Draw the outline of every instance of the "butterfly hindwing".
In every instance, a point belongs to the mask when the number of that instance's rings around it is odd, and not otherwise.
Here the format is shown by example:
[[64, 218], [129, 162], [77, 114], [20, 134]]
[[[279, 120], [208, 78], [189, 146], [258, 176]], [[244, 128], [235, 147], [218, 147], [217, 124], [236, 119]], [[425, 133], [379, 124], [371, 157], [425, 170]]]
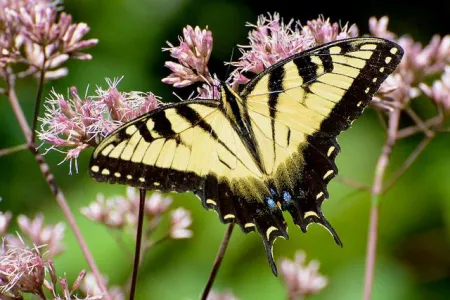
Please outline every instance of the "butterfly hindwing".
[[341, 131], [346, 130], [355, 119], [360, 116], [381, 84], [400, 62], [403, 51], [397, 44], [378, 38], [355, 38], [329, 43], [292, 56], [270, 67], [253, 79], [238, 93], [223, 85], [220, 101], [206, 100], [192, 100], [164, 106], [125, 124], [102, 141], [93, 154], [90, 166], [90, 175], [100, 181], [125, 184], [141, 188], [181, 192], [192, 191], [200, 198], [204, 207], [218, 212], [220, 220], [225, 223], [236, 222], [244, 232], [257, 231], [262, 237], [273, 272], [277, 273], [272, 252], [273, 243], [277, 237], [288, 238], [287, 227], [281, 211], [288, 211], [297, 225], [305, 232], [309, 223], [317, 223], [329, 230], [337, 243], [341, 245], [339, 238], [321, 211], [321, 203], [328, 198], [327, 184], [338, 172], [335, 159], [340, 150], [336, 138]]

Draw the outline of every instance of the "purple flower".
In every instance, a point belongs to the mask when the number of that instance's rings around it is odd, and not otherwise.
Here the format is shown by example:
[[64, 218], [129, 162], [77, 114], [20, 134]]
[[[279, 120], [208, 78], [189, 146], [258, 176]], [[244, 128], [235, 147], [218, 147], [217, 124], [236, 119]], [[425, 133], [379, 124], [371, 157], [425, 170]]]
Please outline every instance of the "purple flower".
[[45, 268], [44, 261], [40, 255], [37, 248], [31, 250], [25, 247], [9, 247], [0, 257], [0, 295], [20, 297], [22, 293], [33, 293], [37, 295], [41, 295], [45, 272]]
[[242, 55], [239, 61], [230, 63], [237, 68], [229, 80], [233, 88], [237, 90], [239, 85], [247, 83], [249, 79], [242, 73], [249, 72], [259, 74], [267, 68], [281, 60], [317, 45], [329, 42], [334, 40], [357, 36], [359, 31], [355, 25], [341, 27], [336, 23], [330, 23], [329, 19], [325, 20], [322, 16], [315, 20], [308, 21], [306, 26], [303, 26], [298, 22], [291, 20], [286, 24], [280, 17], [277, 13], [266, 16], [260, 15], [256, 25], [248, 24], [253, 30], [249, 32], [248, 38], [249, 42], [249, 46], [240, 46], [240, 50]]
[[388, 30], [387, 27], [388, 27], [389, 19], [387, 16], [384, 16], [377, 20], [374, 16], [369, 19], [369, 30], [371, 34], [372, 35], [377, 37], [384, 38], [390, 40], [394, 40], [396, 37], [396, 35]]
[[359, 30], [355, 24], [349, 25], [345, 24], [342, 28], [337, 22], [331, 23], [329, 19], [330, 18], [326, 19], [322, 16], [321, 16], [315, 20], [307, 21], [307, 25], [302, 28], [302, 32], [305, 37], [314, 36], [314, 43], [312, 46], [328, 43], [337, 40], [353, 37], [357, 37], [359, 34]]
[[180, 37], [180, 46], [175, 46], [168, 41], [169, 48], [162, 49], [170, 52], [171, 56], [177, 60], [178, 62], [167, 61], [164, 65], [172, 71], [172, 73], [161, 81], [172, 85], [175, 87], [184, 87], [192, 84], [196, 82], [205, 82], [213, 85], [216, 84], [213, 77], [210, 73], [207, 65], [209, 61], [212, 50], [213, 41], [212, 34], [207, 28], [202, 30], [198, 26], [194, 28], [188, 25], [183, 30], [183, 35], [184, 39]]
[[443, 80], [433, 82], [433, 88], [428, 88], [423, 82], [431, 76], [442, 73], [448, 66], [450, 62], [450, 34], [442, 38], [436, 34], [432, 39], [429, 44], [424, 47], [421, 43], [415, 41], [409, 36], [403, 36], [397, 39], [395, 35], [387, 29], [389, 20], [388, 17], [383, 17], [378, 20], [372, 16], [369, 21], [369, 26], [371, 34], [396, 41], [405, 51], [404, 57], [394, 73], [390, 75], [382, 85], [372, 103], [372, 105], [384, 108], [394, 107], [403, 108], [407, 107], [412, 99], [416, 98], [424, 93], [434, 101], [445, 108], [447, 103], [445, 86], [446, 76], [442, 77]]
[[126, 93], [117, 91], [117, 86], [120, 80], [111, 81], [107, 80], [109, 86], [107, 90], [98, 87], [96, 91], [96, 95], [82, 99], [79, 95], [75, 87], [70, 88], [70, 96], [68, 99], [54, 91], [50, 97], [46, 99], [45, 105], [45, 116], [40, 118], [41, 124], [41, 129], [37, 136], [43, 141], [51, 145], [47, 151], [54, 149], [67, 154], [64, 160], [75, 161], [75, 168], [78, 173], [76, 160], [81, 152], [90, 146], [94, 146], [109, 133], [124, 123], [158, 107], [160, 99], [151, 93], [133, 92]]
[[89, 31], [89, 27], [84, 23], [72, 23], [72, 17], [64, 12], [59, 13], [58, 1], [31, 0], [15, 1], [4, 0], [0, 5], [0, 21], [5, 29], [0, 34], [0, 68], [10, 64], [19, 63], [29, 66], [26, 70], [18, 73], [18, 77], [35, 76], [40, 76], [40, 72], [43, 67], [46, 79], [56, 79], [67, 75], [68, 69], [61, 66], [70, 58], [85, 60], [91, 59], [91, 55], [81, 52], [99, 43], [97, 39], [82, 40]]

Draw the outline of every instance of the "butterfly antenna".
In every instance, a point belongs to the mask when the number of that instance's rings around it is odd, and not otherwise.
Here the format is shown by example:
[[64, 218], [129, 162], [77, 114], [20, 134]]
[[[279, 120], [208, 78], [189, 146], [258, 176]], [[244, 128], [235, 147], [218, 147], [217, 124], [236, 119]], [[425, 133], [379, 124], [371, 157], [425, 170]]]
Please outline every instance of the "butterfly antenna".
[[136, 238], [135, 253], [133, 270], [131, 286], [130, 291], [130, 295], [129, 299], [134, 300], [135, 293], [137, 282], [137, 278], [140, 261], [140, 256], [142, 236], [143, 222], [144, 212], [146, 189], [140, 189], [140, 197], [138, 217], [137, 231]]

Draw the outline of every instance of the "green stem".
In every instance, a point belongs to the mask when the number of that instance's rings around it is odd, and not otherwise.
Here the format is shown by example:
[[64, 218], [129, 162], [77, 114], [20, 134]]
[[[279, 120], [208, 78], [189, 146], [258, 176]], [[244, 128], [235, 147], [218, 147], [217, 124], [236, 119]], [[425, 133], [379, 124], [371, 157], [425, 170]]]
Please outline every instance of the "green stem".
[[28, 148], [28, 146], [27, 144], [24, 144], [20, 145], [0, 150], [0, 157], [15, 153]]
[[382, 193], [383, 194], [392, 187], [395, 182], [407, 171], [412, 164], [429, 144], [435, 136], [434, 132], [432, 134], [423, 139], [419, 145], [416, 148], [410, 155], [404, 163], [396, 172], [387, 183], [385, 183]]

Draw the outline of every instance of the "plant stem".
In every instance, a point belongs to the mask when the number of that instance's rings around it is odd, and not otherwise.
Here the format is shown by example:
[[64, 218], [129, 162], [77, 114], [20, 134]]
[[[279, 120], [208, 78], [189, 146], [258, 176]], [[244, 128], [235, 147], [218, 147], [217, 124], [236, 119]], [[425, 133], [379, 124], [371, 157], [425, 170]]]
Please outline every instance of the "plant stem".
[[230, 223], [225, 234], [218, 252], [211, 272], [209, 278], [202, 295], [201, 300], [206, 300], [210, 292], [210, 291], [215, 279], [224, 257], [230, 238], [234, 228], [235, 223]]
[[370, 188], [368, 185], [355, 181], [352, 179], [340, 176], [341, 175], [339, 175], [335, 177], [335, 180], [343, 184], [353, 188], [357, 190], [370, 190]]
[[37, 292], [38, 296], [42, 299], [40, 300], [47, 300], [47, 299], [44, 292], [43, 291], [42, 286]]
[[[407, 127], [398, 131], [397, 135], [397, 139], [402, 139], [413, 135], [419, 132], [423, 132], [423, 131], [421, 127], [417, 125], [418, 126], [413, 126]], [[438, 116], [432, 118], [423, 122], [423, 123], [428, 129], [432, 129], [434, 127], [442, 124], [443, 120], [444, 120], [442, 116], [438, 115]]]
[[393, 147], [396, 141], [396, 137], [401, 113], [399, 109], [394, 109], [389, 116], [387, 138], [380, 155], [376, 167], [374, 181], [372, 188], [370, 219], [368, 232], [368, 236], [366, 256], [365, 279], [363, 299], [366, 300], [370, 300], [371, 296], [374, 277], [374, 273], [376, 257], [376, 252], [378, 233], [379, 205], [379, 196], [382, 192], [383, 188], [383, 182], [386, 169], [389, 163], [390, 155]]
[[132, 278], [130, 290], [130, 295], [129, 299], [134, 300], [135, 293], [137, 281], [138, 271], [140, 262], [141, 254], [140, 255], [141, 250], [142, 232], [143, 226], [144, 212], [146, 189], [140, 189], [140, 199], [139, 206], [138, 219], [136, 239], [135, 253]]
[[39, 82], [38, 87], [35, 104], [33, 120], [31, 141], [33, 143], [35, 143], [36, 131], [37, 121], [39, 113], [44, 85], [46, 68], [45, 67], [47, 60], [46, 51], [45, 46], [42, 46], [43, 60], [39, 76]]
[[383, 194], [392, 187], [395, 182], [401, 177], [412, 164], [428, 145], [432, 140], [435, 135], [432, 131], [431, 135], [428, 136], [421, 141], [421, 142], [410, 155], [404, 163], [384, 186], [382, 193]]
[[72, 230], [86, 260], [96, 280], [98, 285], [106, 300], [110, 300], [111, 299], [98, 269], [81, 232], [75, 221], [75, 219], [68, 205], [64, 195], [54, 180], [54, 176], [50, 171], [50, 169], [44, 158], [37, 150], [35, 144], [31, 142], [31, 131], [17, 97], [14, 87], [14, 76], [10, 73], [7, 77], [7, 95], [14, 113], [21, 129], [28, 142], [28, 147], [34, 156], [45, 179], [56, 201], [60, 207]]
[[0, 150], [0, 157], [15, 153], [28, 148], [28, 146], [27, 144], [24, 144], [20, 145]]
[[420, 130], [424, 132], [424, 134], [428, 137], [432, 135], [433, 135], [433, 133], [427, 126], [421, 118], [416, 114], [412, 108], [408, 107], [405, 110], [406, 112], [409, 116], [417, 125], [420, 129]]

